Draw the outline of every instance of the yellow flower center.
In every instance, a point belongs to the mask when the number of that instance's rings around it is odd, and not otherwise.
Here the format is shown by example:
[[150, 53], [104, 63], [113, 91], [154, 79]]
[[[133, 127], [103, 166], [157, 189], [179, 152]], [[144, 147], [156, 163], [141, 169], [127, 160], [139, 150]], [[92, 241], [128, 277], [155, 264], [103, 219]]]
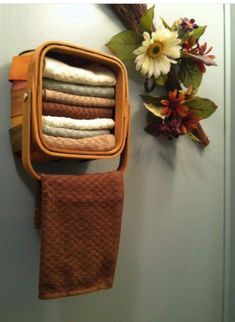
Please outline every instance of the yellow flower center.
[[149, 57], [153, 59], [157, 59], [158, 57], [162, 55], [163, 50], [163, 46], [161, 42], [159, 41], [155, 41], [153, 44], [149, 45], [148, 50], [147, 48], [147, 53]]

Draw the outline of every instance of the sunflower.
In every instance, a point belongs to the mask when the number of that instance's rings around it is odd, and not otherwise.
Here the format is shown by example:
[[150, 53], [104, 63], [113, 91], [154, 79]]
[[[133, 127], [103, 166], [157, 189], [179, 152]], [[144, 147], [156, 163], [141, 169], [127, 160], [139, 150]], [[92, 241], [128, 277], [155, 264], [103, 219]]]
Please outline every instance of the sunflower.
[[176, 59], [180, 57], [180, 52], [181, 48], [180, 44], [181, 40], [177, 38], [179, 33], [176, 31], [171, 31], [163, 26], [160, 26], [157, 30], [150, 35], [148, 32], [144, 32], [143, 35], [144, 40], [141, 46], [132, 52], [137, 56], [135, 60], [136, 65], [136, 69], [141, 71], [141, 73], [145, 76], [146, 74], [149, 78], [153, 75], [156, 79], [162, 74], [166, 74], [170, 71], [171, 63], [176, 64]]
[[161, 105], [162, 103], [163, 107], [161, 111], [161, 115], [168, 117], [173, 114], [173, 116], [179, 115], [181, 117], [185, 117], [187, 114], [189, 110], [189, 109], [185, 104], [184, 106], [185, 100], [185, 96], [182, 92], [178, 92], [176, 88], [174, 91], [170, 91], [168, 94], [168, 99], [161, 100]]

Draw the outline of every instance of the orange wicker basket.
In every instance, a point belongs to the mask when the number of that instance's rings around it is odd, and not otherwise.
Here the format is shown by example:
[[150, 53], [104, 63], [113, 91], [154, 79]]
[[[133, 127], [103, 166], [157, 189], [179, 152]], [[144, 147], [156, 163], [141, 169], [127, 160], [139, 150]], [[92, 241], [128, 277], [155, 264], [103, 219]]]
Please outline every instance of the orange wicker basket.
[[[119, 169], [126, 167], [127, 158], [129, 123], [129, 107], [128, 84], [126, 68], [120, 60], [114, 56], [100, 52], [57, 41], [52, 41], [44, 43], [34, 50], [25, 52], [17, 56], [13, 57], [9, 77], [10, 82], [21, 81], [25, 81], [25, 87], [12, 94], [12, 103], [11, 114], [12, 124], [11, 133], [14, 152], [21, 152], [23, 164], [28, 173], [35, 178], [40, 179], [40, 177], [33, 167], [32, 161], [41, 162], [50, 159], [61, 158], [88, 159], [99, 159], [112, 158], [121, 154]], [[44, 58], [49, 52], [52, 57], [64, 56], [75, 62], [85, 61], [93, 63], [98, 63], [106, 66], [115, 73], [117, 81], [115, 88], [115, 126], [114, 130], [115, 142], [114, 148], [108, 151], [84, 151], [56, 148], [47, 145], [43, 138], [42, 125], [42, 94], [43, 90], [42, 79], [44, 64]]]

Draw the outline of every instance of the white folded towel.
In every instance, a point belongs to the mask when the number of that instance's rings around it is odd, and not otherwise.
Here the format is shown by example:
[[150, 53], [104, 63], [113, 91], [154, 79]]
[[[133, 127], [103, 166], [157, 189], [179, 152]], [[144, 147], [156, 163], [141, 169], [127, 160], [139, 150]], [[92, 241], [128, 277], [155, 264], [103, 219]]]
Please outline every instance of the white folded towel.
[[46, 125], [43, 125], [43, 133], [49, 135], [57, 137], [71, 138], [75, 138], [78, 139], [92, 137], [100, 135], [110, 134], [110, 131], [108, 130], [78, 130], [63, 128], [54, 127]]
[[95, 86], [114, 86], [116, 83], [116, 77], [114, 73], [109, 69], [103, 66], [95, 64], [85, 69], [84, 68], [74, 67], [66, 64], [53, 58], [45, 57], [45, 62], [43, 74], [43, 77], [50, 78], [56, 80], [70, 83], [83, 84]]
[[108, 118], [85, 119], [74, 119], [65, 117], [49, 116], [44, 116], [43, 114], [42, 119], [42, 126], [46, 125], [55, 127], [60, 128], [64, 128], [80, 130], [93, 130], [112, 129], [115, 125], [114, 119]]

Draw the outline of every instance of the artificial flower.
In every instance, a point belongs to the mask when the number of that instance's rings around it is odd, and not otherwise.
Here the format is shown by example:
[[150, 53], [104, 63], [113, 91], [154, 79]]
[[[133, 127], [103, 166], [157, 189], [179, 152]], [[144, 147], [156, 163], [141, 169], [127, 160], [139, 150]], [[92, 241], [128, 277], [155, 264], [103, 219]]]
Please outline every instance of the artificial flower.
[[189, 39], [185, 41], [182, 45], [182, 49], [184, 53], [189, 52], [191, 52], [193, 47], [195, 43], [195, 41], [193, 37], [190, 37]]
[[163, 120], [157, 117], [154, 121], [147, 125], [146, 129], [145, 127], [146, 132], [152, 135], [157, 136], [164, 135], [168, 137], [169, 139], [176, 138], [182, 134], [179, 128], [180, 123], [179, 122], [179, 121], [175, 119], [171, 120]]
[[206, 42], [202, 45], [201, 46], [198, 42], [197, 45], [197, 49], [196, 49], [199, 55], [206, 55], [208, 56], [206, 57], [208, 57], [212, 59], [216, 58], [215, 57], [214, 55], [208, 55], [207, 54], [214, 48], [212, 47], [211, 46], [208, 50], [207, 48], [207, 44]]
[[168, 94], [168, 100], [161, 100], [161, 105], [162, 103], [163, 107], [161, 110], [161, 115], [168, 117], [171, 115], [176, 116], [185, 117], [189, 109], [185, 104], [184, 106], [185, 100], [185, 96], [182, 92], [178, 92], [176, 88], [174, 91], [170, 91]]
[[163, 26], [160, 26], [157, 30], [150, 35], [148, 32], [144, 32], [143, 35], [144, 40], [139, 48], [138, 48], [132, 52], [137, 56], [135, 60], [136, 65], [136, 69], [141, 71], [141, 73], [145, 76], [146, 74], [149, 78], [153, 76], [157, 79], [161, 74], [167, 74], [170, 70], [171, 64], [175, 64], [177, 63], [176, 59], [180, 57], [181, 46], [180, 45], [181, 40], [177, 38], [179, 33], [176, 31], [171, 31]]
[[196, 62], [199, 68], [202, 73], [205, 73], [206, 69], [205, 65], [210, 66], [214, 65], [215, 66], [217, 65], [215, 61], [214, 62], [215, 56], [213, 55], [208, 55], [211, 51], [213, 47], [208, 48], [207, 50], [207, 42], [202, 45], [200, 45], [198, 41], [194, 47], [193, 44], [193, 40], [191, 37], [190, 39], [182, 44], [182, 57], [189, 58]]
[[185, 17], [186, 18], [182, 18], [181, 26], [184, 32], [191, 31], [194, 29], [198, 28], [198, 26], [195, 22], [195, 19], [189, 19]]
[[188, 112], [184, 118], [182, 119], [181, 124], [179, 128], [181, 133], [184, 134], [188, 133], [189, 132], [194, 129], [196, 129], [200, 120], [198, 116], [196, 116], [192, 111]]
[[[135, 54], [136, 70], [140, 71], [144, 77], [144, 88], [146, 92], [152, 92], [158, 85], [164, 91], [161, 96], [149, 95], [142, 95], [143, 102], [147, 110], [151, 113], [148, 125], [145, 128], [146, 132], [155, 136], [163, 135], [171, 139], [187, 134], [192, 140], [200, 143], [205, 146], [210, 143], [200, 124], [200, 121], [210, 116], [217, 108], [216, 104], [209, 99], [200, 97], [196, 94], [200, 85], [207, 66], [216, 66], [215, 57], [210, 54], [212, 47], [208, 49], [206, 42], [201, 45], [200, 38], [206, 30], [206, 26], [199, 26], [193, 18], [181, 18], [177, 20], [171, 25], [163, 18], [161, 18], [162, 25], [158, 27], [154, 24], [154, 6], [148, 9], [145, 5], [133, 5], [129, 6], [121, 5], [117, 5], [118, 10], [114, 9], [117, 14], [119, 9], [130, 14], [126, 14], [122, 19], [128, 29], [114, 36], [107, 45], [109, 49], [124, 61], [132, 60]], [[135, 14], [131, 20], [132, 8], [135, 8]], [[140, 30], [144, 30], [142, 38], [140, 34]], [[135, 50], [129, 50], [134, 46]], [[135, 23], [139, 21], [139, 25]]]
[[191, 85], [186, 89], [177, 91], [180, 93], [180, 94], [185, 96], [185, 101], [187, 100], [191, 100], [195, 95], [196, 97], [196, 95], [198, 91], [194, 89], [192, 85]]
[[168, 136], [169, 139], [176, 138], [180, 135], [181, 135], [181, 131], [179, 129], [179, 124], [178, 120], [174, 119], [169, 121], [164, 121], [160, 126], [160, 133], [164, 135]]

